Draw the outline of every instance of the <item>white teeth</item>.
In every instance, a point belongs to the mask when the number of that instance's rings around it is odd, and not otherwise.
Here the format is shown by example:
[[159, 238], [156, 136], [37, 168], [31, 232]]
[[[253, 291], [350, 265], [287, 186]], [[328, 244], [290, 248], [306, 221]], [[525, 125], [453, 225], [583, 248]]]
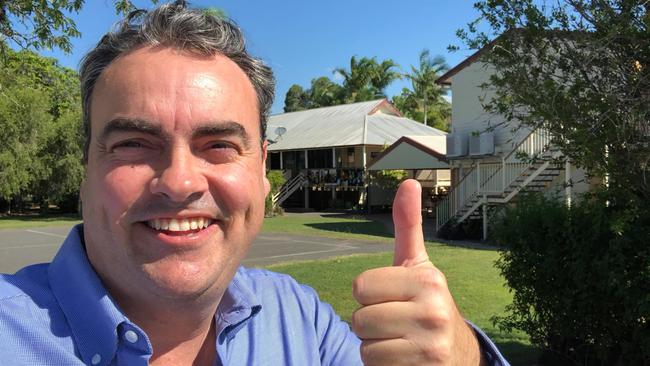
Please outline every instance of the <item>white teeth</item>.
[[156, 230], [173, 231], [186, 231], [206, 228], [211, 224], [211, 219], [199, 217], [200, 218], [178, 219], [156, 219], [147, 221], [147, 225], [152, 228]]
[[181, 232], [182, 231], [189, 231], [191, 226], [189, 220], [180, 220], [179, 224]]

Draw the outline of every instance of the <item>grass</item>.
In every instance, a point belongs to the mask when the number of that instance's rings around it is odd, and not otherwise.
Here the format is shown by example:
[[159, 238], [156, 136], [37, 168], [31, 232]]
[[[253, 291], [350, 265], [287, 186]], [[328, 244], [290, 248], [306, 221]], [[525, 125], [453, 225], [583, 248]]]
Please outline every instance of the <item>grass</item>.
[[28, 228], [52, 226], [72, 225], [81, 222], [80, 218], [75, 214], [54, 214], [48, 215], [30, 214], [28, 215], [22, 215], [0, 216], [0, 229], [15, 228]]
[[[511, 296], [493, 265], [498, 256], [496, 251], [461, 248], [432, 243], [428, 243], [427, 247], [431, 260], [446, 274], [450, 289], [462, 313], [469, 319], [486, 332], [513, 365], [534, 365], [540, 352], [532, 347], [523, 333], [505, 333], [496, 328], [489, 319], [493, 316], [503, 314], [505, 306], [511, 302]], [[367, 269], [390, 265], [392, 261], [392, 252], [379, 254], [347, 256], [324, 260], [287, 263], [267, 266], [272, 270], [289, 274], [301, 282], [309, 285], [316, 289], [322, 300], [331, 304], [344, 320], [349, 322], [351, 314], [358, 306], [351, 294], [351, 282], [357, 275]], [[379, 242], [393, 242], [392, 235], [381, 222], [341, 215], [294, 214], [264, 219], [263, 232], [275, 232], [349, 239], [368, 240]], [[0, 217], [0, 228], [19, 228], [74, 224], [80, 221], [76, 215], [27, 215], [23, 216]]]
[[287, 233], [291, 234], [321, 236], [335, 238], [349, 239], [368, 240], [380, 242], [393, 242], [393, 238], [391, 234], [382, 223], [358, 217], [350, 217], [346, 215], [342, 215], [333, 214], [329, 215], [309, 214], [289, 214], [291, 215], [278, 216], [271, 218], [265, 218], [262, 231], [265, 232]]
[[[460, 248], [430, 243], [427, 248], [432, 261], [446, 274], [450, 289], [462, 313], [489, 335], [512, 365], [534, 365], [540, 353], [532, 347], [523, 333], [503, 333], [490, 322], [491, 316], [503, 314], [505, 306], [511, 301], [511, 295], [503, 284], [503, 280], [493, 265], [499, 254], [493, 251]], [[319, 294], [322, 300], [330, 303], [345, 321], [350, 321], [351, 314], [358, 306], [351, 294], [351, 282], [359, 273], [371, 268], [390, 265], [392, 261], [392, 253], [383, 253], [379, 254], [348, 256], [331, 259], [270, 265], [268, 269], [289, 274], [301, 282], [312, 286]]]

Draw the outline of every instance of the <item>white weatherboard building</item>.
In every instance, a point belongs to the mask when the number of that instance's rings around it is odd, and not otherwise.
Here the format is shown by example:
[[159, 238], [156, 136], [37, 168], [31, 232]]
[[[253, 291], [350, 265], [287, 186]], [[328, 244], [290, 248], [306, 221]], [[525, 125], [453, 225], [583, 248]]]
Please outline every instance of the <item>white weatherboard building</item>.
[[437, 228], [453, 226], [472, 218], [481, 218], [483, 222], [483, 238], [487, 237], [487, 206], [512, 203], [521, 191], [563, 192], [568, 202], [578, 193], [585, 192], [590, 188], [583, 171], [568, 163], [557, 165], [553, 162], [563, 154], [550, 144], [550, 135], [543, 129], [520, 128], [513, 132], [513, 124], [507, 122], [503, 116], [490, 114], [484, 110], [483, 104], [495, 95], [489, 90], [481, 87], [495, 71], [492, 66], [481, 61], [481, 56], [493, 46], [492, 42], [450, 70], [439, 78], [435, 83], [450, 86], [453, 97], [451, 131], [447, 138], [447, 156], [451, 169], [451, 188], [448, 196], [437, 205]]
[[[401, 116], [400, 112], [386, 99], [314, 109], [274, 115], [269, 118], [267, 129], [267, 136], [270, 142], [268, 153], [267, 168], [284, 172], [287, 182], [273, 198], [276, 204], [281, 204], [285, 207], [301, 207], [319, 210], [329, 208], [350, 208], [359, 204], [365, 204], [368, 197], [368, 168], [384, 150], [404, 136], [436, 136], [443, 140], [446, 133]], [[384, 202], [386, 197], [374, 195], [371, 190], [369, 201], [370, 206], [376, 200]]]

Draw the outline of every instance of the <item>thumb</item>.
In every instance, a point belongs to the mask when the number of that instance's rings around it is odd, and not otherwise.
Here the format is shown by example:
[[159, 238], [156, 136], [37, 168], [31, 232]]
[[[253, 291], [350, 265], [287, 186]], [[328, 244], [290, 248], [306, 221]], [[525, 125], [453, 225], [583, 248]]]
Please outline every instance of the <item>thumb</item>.
[[421, 186], [416, 180], [410, 179], [400, 184], [393, 205], [393, 219], [395, 231], [395, 239], [394, 258], [393, 265], [398, 266], [412, 266], [420, 264], [429, 260], [424, 243], [422, 227], [421, 204]]

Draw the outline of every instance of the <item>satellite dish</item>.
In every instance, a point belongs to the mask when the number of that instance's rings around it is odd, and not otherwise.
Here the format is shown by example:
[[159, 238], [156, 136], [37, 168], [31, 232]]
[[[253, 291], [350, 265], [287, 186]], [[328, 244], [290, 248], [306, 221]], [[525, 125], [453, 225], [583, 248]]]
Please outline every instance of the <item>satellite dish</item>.
[[279, 139], [285, 132], [286, 134], [286, 128], [282, 127], [278, 127], [275, 129], [275, 133]]

